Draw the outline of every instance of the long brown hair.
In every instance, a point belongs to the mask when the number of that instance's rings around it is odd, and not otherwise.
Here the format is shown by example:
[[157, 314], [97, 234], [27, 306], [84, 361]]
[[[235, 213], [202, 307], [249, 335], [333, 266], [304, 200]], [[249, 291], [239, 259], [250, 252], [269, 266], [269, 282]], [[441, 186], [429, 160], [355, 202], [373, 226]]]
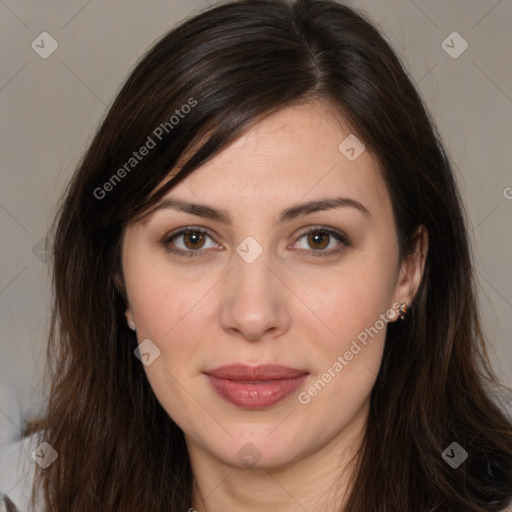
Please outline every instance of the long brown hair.
[[[377, 158], [392, 201], [401, 261], [411, 253], [417, 227], [424, 224], [429, 233], [429, 249], [422, 282], [406, 320], [389, 324], [381, 368], [372, 391], [368, 423], [346, 512], [477, 512], [502, 510], [512, 498], [512, 422], [497, 406], [493, 395], [499, 384], [490, 367], [478, 312], [472, 262], [464, 211], [448, 157], [418, 93], [389, 44], [364, 17], [352, 9], [329, 0], [248, 0], [221, 4], [187, 20], [158, 40], [139, 62], [117, 96], [67, 188], [53, 231], [54, 254], [53, 261], [54, 302], [48, 350], [49, 404], [41, 425], [45, 440], [60, 454], [54, 464], [37, 474], [49, 512], [187, 511], [192, 505], [192, 474], [183, 433], [156, 400], [139, 360], [133, 355], [137, 339], [127, 326], [120, 265], [120, 243], [124, 227], [168, 192], [173, 186], [226, 147], [257, 121], [281, 108], [318, 99], [331, 105]], [[467, 460], [455, 470], [443, 460], [442, 452], [455, 441], [469, 454]], [[165, 183], [167, 175], [185, 155], [183, 166], [173, 180]], [[152, 146], [144, 157], [130, 161], [141, 146]]]

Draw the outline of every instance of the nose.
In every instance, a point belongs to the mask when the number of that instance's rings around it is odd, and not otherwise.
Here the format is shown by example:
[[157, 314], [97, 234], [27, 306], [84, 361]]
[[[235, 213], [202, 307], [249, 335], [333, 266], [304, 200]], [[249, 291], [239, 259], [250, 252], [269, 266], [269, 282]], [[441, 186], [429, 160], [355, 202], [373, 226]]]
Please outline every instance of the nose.
[[282, 270], [276, 269], [277, 265], [272, 265], [264, 250], [254, 261], [250, 262], [237, 254], [233, 255], [233, 267], [225, 278], [222, 288], [222, 303], [220, 315], [221, 327], [232, 335], [251, 341], [256, 341], [271, 337], [277, 337], [288, 330], [291, 322], [290, 312], [288, 305], [292, 293], [286, 285], [286, 276], [282, 275]]

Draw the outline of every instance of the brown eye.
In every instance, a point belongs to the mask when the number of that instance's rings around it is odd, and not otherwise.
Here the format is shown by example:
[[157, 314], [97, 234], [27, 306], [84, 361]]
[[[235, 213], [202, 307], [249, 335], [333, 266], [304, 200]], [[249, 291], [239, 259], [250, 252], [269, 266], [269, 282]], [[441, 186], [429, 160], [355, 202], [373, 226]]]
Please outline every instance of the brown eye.
[[203, 229], [189, 227], [166, 236], [162, 242], [166, 249], [181, 256], [198, 256], [205, 252], [203, 249], [212, 248], [217, 248], [219, 247], [214, 241], [209, 247], [205, 245], [207, 243], [207, 239], [213, 240], [211, 236]]
[[205, 238], [205, 234], [197, 231], [187, 231], [183, 236], [183, 240], [186, 247], [191, 250], [196, 249], [201, 249], [204, 244]]
[[[313, 256], [328, 256], [339, 252], [347, 246], [350, 246], [349, 238], [342, 233], [326, 228], [313, 228], [302, 234], [299, 239], [298, 242], [305, 240], [307, 247], [298, 248], [304, 250]], [[334, 241], [338, 241], [339, 243], [328, 250], [324, 250]]]
[[[219, 246], [206, 231], [200, 228], [196, 228], [188, 227], [165, 237], [163, 244], [169, 251], [184, 257], [190, 257], [199, 256], [204, 253], [207, 248], [219, 249]], [[341, 251], [345, 247], [350, 245], [349, 238], [342, 233], [326, 228], [313, 228], [301, 235], [298, 241], [305, 240], [307, 247], [298, 249], [303, 250], [313, 256], [327, 256], [335, 254]], [[333, 241], [338, 241], [338, 244], [326, 251]], [[210, 247], [206, 246], [207, 238], [213, 242]]]
[[324, 232], [319, 231], [315, 231], [308, 234], [307, 236], [307, 240], [310, 245], [316, 249], [324, 249], [328, 245], [330, 236]]

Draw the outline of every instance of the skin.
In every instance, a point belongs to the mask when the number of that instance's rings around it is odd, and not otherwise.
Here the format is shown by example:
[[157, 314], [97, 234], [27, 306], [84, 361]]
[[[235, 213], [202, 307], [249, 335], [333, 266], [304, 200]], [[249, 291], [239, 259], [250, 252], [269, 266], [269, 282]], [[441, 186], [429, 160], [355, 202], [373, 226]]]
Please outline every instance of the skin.
[[[366, 150], [352, 163], [337, 148], [350, 132], [323, 102], [285, 108], [257, 123], [234, 143], [171, 190], [168, 196], [206, 204], [227, 210], [234, 217], [232, 226], [173, 209], [162, 209], [126, 227], [122, 248], [123, 272], [128, 299], [127, 320], [135, 326], [139, 342], [149, 338], [161, 353], [144, 371], [159, 402], [185, 434], [195, 480], [194, 506], [198, 511], [253, 510], [307, 511], [333, 510], [345, 503], [352, 468], [346, 465], [359, 449], [369, 409], [369, 396], [380, 367], [386, 331], [385, 325], [322, 390], [306, 404], [299, 403], [297, 393], [307, 391], [350, 347], [356, 337], [394, 307], [394, 321], [398, 320], [397, 303], [411, 303], [422, 278], [428, 238], [425, 229], [413, 256], [399, 265], [397, 240], [390, 199], [377, 170], [377, 160]], [[233, 362], [281, 364], [310, 372], [300, 389], [281, 402], [265, 409], [247, 410], [228, 403], [214, 391], [203, 371]], [[352, 206], [320, 211], [277, 225], [278, 214], [287, 207], [311, 200], [338, 196], [349, 197], [362, 203], [370, 211], [370, 218]], [[188, 226], [206, 228], [210, 236], [189, 241], [182, 234], [167, 244], [186, 251], [203, 251], [198, 257], [180, 257], [166, 249], [166, 235]], [[250, 264], [235, 251], [247, 236], [253, 237], [264, 251]], [[301, 235], [310, 227], [343, 231], [350, 239], [349, 246], [326, 234], [318, 241]], [[262, 455], [250, 468], [236, 454]], [[342, 251], [321, 258], [310, 254], [338, 249]]]

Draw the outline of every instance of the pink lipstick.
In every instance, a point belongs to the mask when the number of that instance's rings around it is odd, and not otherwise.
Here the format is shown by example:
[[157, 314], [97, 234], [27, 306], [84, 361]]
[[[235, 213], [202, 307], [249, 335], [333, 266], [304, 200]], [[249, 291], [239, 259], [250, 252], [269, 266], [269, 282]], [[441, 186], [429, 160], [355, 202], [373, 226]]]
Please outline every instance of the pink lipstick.
[[283, 400], [296, 390], [304, 381], [308, 375], [306, 371], [278, 365], [267, 365], [251, 366], [240, 364], [231, 364], [218, 367], [204, 372], [208, 377], [215, 391], [223, 398], [234, 405], [249, 409], [256, 409], [268, 407]]

